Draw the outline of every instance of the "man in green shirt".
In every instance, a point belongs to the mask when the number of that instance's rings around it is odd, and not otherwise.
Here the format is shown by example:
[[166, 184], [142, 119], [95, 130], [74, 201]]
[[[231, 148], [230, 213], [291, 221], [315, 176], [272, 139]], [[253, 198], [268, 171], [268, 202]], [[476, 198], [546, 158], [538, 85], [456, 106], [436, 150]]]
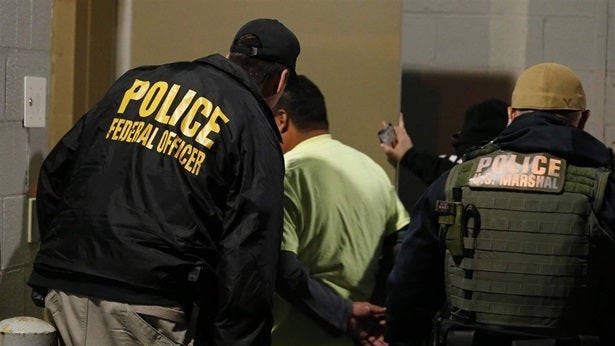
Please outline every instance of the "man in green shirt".
[[280, 258], [277, 287], [279, 295], [274, 302], [274, 325], [272, 339], [274, 345], [353, 345], [353, 338], [364, 344], [378, 345], [383, 341], [380, 334], [382, 327], [378, 319], [384, 312], [384, 308], [368, 302], [373, 297], [379, 269], [379, 259], [384, 255], [393, 256], [384, 244], [394, 244], [399, 233], [409, 222], [409, 216], [384, 170], [366, 155], [332, 138], [329, 132], [324, 98], [317, 86], [304, 76], [299, 76], [290, 82], [274, 111], [277, 124], [283, 139], [282, 148], [285, 158], [284, 230]]

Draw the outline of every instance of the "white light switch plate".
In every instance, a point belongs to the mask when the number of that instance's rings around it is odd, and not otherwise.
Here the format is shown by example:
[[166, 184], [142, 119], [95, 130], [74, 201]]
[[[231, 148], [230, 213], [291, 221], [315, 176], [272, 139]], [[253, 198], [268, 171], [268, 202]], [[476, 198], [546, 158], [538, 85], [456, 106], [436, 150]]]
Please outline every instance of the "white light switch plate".
[[24, 79], [24, 127], [45, 127], [46, 121], [46, 78], [39, 77], [25, 76]]

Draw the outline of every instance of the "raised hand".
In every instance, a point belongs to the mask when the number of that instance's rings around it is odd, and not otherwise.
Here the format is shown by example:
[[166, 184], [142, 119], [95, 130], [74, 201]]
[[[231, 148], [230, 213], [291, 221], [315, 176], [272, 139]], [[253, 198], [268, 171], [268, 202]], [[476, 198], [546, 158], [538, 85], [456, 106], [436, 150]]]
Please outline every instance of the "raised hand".
[[[397, 139], [390, 145], [385, 144], [381, 143], [380, 147], [387, 156], [391, 164], [396, 164], [400, 161], [407, 151], [413, 148], [413, 143], [411, 138], [408, 134], [405, 128], [403, 117], [403, 113], [399, 113], [398, 125], [394, 125], [393, 127], [395, 131]], [[389, 125], [385, 122], [383, 122], [383, 128]]]

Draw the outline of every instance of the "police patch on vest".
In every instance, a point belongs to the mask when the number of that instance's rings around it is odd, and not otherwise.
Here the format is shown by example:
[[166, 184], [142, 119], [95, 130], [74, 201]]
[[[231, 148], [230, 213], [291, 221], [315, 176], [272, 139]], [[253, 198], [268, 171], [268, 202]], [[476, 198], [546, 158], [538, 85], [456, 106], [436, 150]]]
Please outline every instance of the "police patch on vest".
[[561, 192], [564, 184], [566, 165], [566, 160], [544, 153], [539, 153], [525, 154], [510, 152], [499, 151], [476, 159], [470, 172], [469, 187], [495, 188], [516, 190], [537, 191], [556, 193]]

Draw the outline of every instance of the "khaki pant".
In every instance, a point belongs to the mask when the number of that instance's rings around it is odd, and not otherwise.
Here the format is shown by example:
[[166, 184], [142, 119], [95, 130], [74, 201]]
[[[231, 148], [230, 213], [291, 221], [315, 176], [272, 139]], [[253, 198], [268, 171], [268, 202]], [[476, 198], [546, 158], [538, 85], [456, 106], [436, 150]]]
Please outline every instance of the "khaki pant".
[[91, 297], [76, 295], [53, 289], [46, 295], [45, 304], [62, 339], [60, 344], [69, 346], [106, 345], [152, 345], [157, 346], [180, 345], [192, 345], [191, 341], [186, 340], [188, 322], [185, 314], [180, 308], [134, 305], [103, 300]]

